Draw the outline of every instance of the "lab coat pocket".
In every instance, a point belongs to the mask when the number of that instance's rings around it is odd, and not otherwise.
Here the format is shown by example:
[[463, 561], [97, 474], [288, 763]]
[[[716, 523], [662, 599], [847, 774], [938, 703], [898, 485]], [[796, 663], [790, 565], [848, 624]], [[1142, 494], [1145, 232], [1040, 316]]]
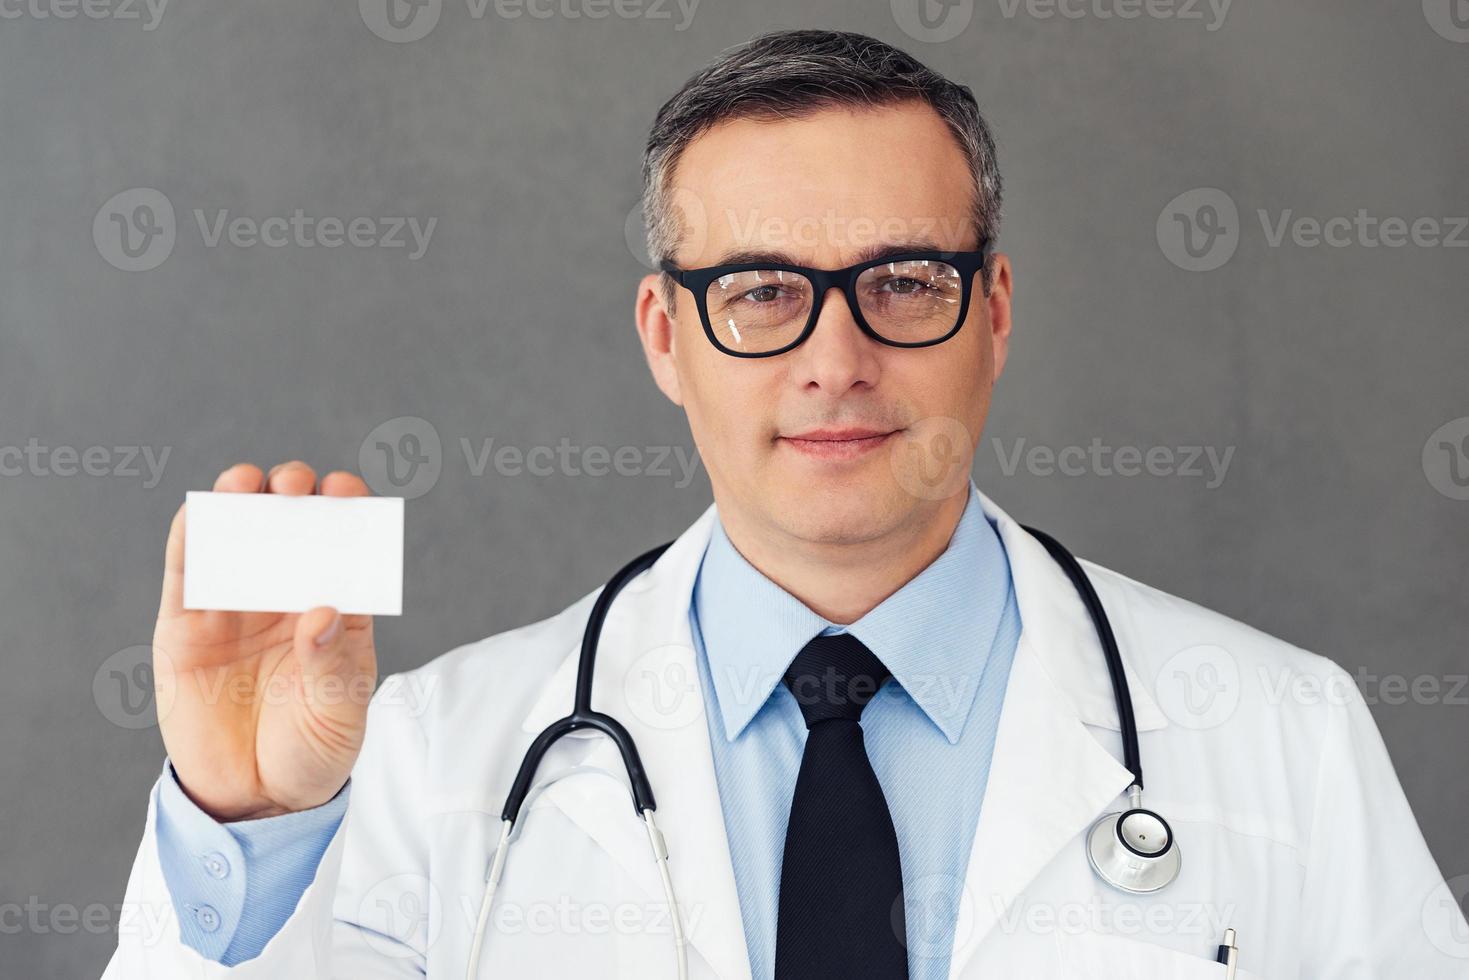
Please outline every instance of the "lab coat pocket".
[[[1147, 980], [1152, 977], [1161, 980], [1224, 980], [1227, 967], [1211, 959], [1183, 952], [1147, 941], [1098, 933], [1087, 933], [1082, 935], [1067, 937], [1060, 945], [1066, 969], [1065, 976], [1071, 980]], [[1237, 968], [1235, 976], [1239, 980], [1264, 980], [1259, 975]]]

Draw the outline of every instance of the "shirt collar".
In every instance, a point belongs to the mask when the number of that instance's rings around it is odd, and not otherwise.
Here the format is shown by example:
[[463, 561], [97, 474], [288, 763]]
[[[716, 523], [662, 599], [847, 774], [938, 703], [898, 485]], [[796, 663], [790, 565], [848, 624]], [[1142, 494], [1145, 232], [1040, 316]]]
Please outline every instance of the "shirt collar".
[[770, 697], [793, 658], [818, 633], [849, 631], [873, 652], [952, 745], [960, 740], [1011, 588], [1010, 568], [998, 534], [984, 513], [972, 480], [966, 507], [945, 551], [910, 581], [854, 623], [844, 627], [831, 624], [750, 564], [734, 547], [716, 520], [693, 588], [696, 617], [727, 739], [736, 739]]

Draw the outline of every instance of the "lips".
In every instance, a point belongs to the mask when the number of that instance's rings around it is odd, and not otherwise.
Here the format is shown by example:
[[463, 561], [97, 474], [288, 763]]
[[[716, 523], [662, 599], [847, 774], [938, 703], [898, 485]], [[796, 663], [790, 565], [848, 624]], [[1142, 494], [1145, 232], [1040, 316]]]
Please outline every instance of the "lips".
[[783, 436], [778, 441], [806, 457], [819, 460], [839, 461], [857, 458], [884, 445], [896, 434], [896, 430], [884, 430], [861, 427], [854, 428], [810, 430], [793, 436]]
[[828, 429], [819, 429], [784, 437], [790, 439], [814, 442], [843, 441], [849, 441], [888, 435], [891, 430], [886, 430], [856, 427], [858, 428]]

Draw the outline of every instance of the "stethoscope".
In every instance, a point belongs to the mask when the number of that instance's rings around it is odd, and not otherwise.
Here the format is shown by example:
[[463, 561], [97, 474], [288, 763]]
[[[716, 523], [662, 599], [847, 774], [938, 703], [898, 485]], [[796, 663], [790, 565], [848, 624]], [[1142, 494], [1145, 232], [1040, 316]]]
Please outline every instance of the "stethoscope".
[[[600, 731], [612, 740], [622, 756], [636, 813], [645, 825], [653, 858], [660, 874], [672, 926], [680, 980], [687, 979], [686, 937], [668, 863], [669, 853], [654, 816], [657, 802], [633, 738], [619, 721], [591, 708], [591, 690], [598, 644], [605, 617], [622, 587], [653, 564], [673, 542], [668, 542], [640, 555], [617, 572], [602, 589], [589, 616], [581, 644], [572, 713], [556, 721], [538, 735], [525, 754], [503, 807], [501, 835], [486, 876], [486, 885], [469, 959], [468, 980], [476, 978], [487, 922], [520, 812], [532, 791], [532, 783], [542, 759], [553, 744], [568, 733], [584, 729]], [[1066, 573], [1084, 603], [1102, 647], [1116, 703], [1125, 765], [1134, 778], [1128, 789], [1129, 808], [1104, 815], [1093, 824], [1086, 835], [1087, 862], [1102, 881], [1131, 895], [1156, 892], [1176, 880], [1181, 870], [1181, 855], [1170, 825], [1159, 814], [1142, 806], [1143, 780], [1136, 723], [1130, 693], [1115, 635], [1093, 585], [1075, 557], [1049, 534], [1025, 526]]]

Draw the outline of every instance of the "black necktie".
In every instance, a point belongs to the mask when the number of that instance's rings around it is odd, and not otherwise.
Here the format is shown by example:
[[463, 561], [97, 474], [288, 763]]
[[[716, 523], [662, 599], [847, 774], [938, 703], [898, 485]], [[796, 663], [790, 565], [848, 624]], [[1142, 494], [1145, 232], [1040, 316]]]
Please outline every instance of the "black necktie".
[[781, 869], [774, 972], [777, 980], [889, 980], [908, 977], [900, 859], [894, 827], [884, 796], [867, 755], [859, 719], [864, 708], [890, 674], [874, 654], [852, 635], [840, 633], [815, 637], [799, 653], [783, 678], [805, 716], [808, 733], [792, 803]]

